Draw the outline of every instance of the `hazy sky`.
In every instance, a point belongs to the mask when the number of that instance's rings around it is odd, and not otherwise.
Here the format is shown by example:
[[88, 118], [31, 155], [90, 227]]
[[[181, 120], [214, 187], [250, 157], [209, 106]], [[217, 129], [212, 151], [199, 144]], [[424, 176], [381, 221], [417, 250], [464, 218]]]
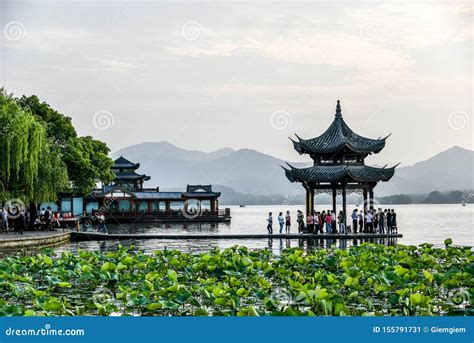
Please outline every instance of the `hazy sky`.
[[393, 132], [384, 151], [369, 161], [382, 164], [402, 161], [404, 166], [431, 156], [454, 145], [473, 149], [472, 86], [472, 55], [473, 19], [470, 1], [295, 1], [287, 2], [259, 1], [208, 2], [186, 1], [39, 1], [25, 2], [0, 0], [1, 41], [0, 84], [16, 95], [35, 94], [63, 113], [69, 115], [81, 135], [91, 135], [107, 142], [113, 150], [145, 141], [167, 140], [183, 148], [209, 151], [224, 147], [251, 148], [289, 160], [301, 160], [287, 138], [295, 133], [304, 138], [318, 136], [333, 120], [336, 99], [341, 99], [344, 119], [359, 134], [374, 138]]

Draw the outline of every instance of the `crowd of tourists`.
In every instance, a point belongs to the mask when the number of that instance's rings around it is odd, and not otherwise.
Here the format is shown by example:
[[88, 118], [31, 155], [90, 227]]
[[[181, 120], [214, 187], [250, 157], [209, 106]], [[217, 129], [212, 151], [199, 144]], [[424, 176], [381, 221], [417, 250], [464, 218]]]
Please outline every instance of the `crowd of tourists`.
[[[298, 233], [309, 233], [346, 234], [350, 232], [355, 233], [376, 233], [387, 234], [398, 233], [396, 214], [394, 209], [385, 209], [379, 208], [378, 210], [372, 209], [365, 212], [354, 209], [351, 216], [352, 220], [352, 226], [346, 227], [346, 219], [345, 214], [342, 210], [337, 213], [333, 210], [321, 211], [323, 212], [316, 211], [304, 215], [302, 211], [297, 210], [296, 217], [296, 224]], [[292, 219], [290, 211], [286, 211], [285, 215], [280, 211], [277, 219], [280, 234], [290, 234], [292, 223]], [[267, 220], [267, 230], [269, 234], [273, 234], [273, 213], [269, 212]]]
[[59, 227], [59, 222], [50, 207], [42, 208], [40, 212], [28, 210], [21, 206], [15, 206], [13, 207], [6, 207], [0, 208], [1, 212], [1, 222], [0, 220], [1, 228], [0, 233], [4, 233], [13, 232], [17, 234], [23, 234], [23, 230], [50, 231]]
[[384, 209], [380, 208], [377, 210], [373, 209], [368, 211], [363, 214], [362, 211], [358, 211], [358, 209], [354, 209], [351, 216], [352, 220], [352, 227], [354, 233], [360, 232], [367, 233], [387, 233], [389, 234], [398, 233], [397, 222], [397, 215], [394, 209]]

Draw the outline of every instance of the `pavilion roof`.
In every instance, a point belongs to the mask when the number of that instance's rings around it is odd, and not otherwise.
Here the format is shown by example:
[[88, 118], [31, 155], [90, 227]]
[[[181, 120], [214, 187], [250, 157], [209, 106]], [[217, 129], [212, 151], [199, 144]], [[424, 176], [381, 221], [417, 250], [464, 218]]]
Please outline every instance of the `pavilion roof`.
[[345, 164], [341, 165], [316, 165], [311, 167], [299, 169], [289, 165], [290, 169], [283, 168], [287, 177], [290, 182], [325, 183], [339, 182], [343, 181], [368, 182], [388, 181], [394, 174], [396, 166], [389, 168], [381, 168], [362, 165], [356, 165]]
[[220, 192], [216, 192], [212, 190], [212, 185], [187, 185], [186, 192], [183, 193], [184, 196], [189, 198], [210, 197], [219, 197], [221, 193]]
[[117, 169], [121, 168], [126, 169], [124, 168], [131, 169], [135, 169], [139, 168], [140, 164], [138, 163], [134, 163], [128, 160], [122, 156], [119, 157], [119, 158], [114, 161], [114, 166], [112, 166], [113, 169]]
[[385, 147], [385, 141], [387, 137], [380, 139], [370, 139], [357, 134], [347, 125], [342, 117], [342, 114], [339, 99], [337, 103], [335, 118], [329, 128], [319, 136], [311, 139], [303, 139], [297, 136], [298, 141], [293, 140], [294, 148], [301, 154], [307, 153], [312, 154], [329, 154], [338, 152], [347, 147], [348, 149], [357, 153], [365, 153], [367, 154], [380, 152]]
[[115, 180], [129, 181], [132, 180], [139, 180], [141, 179], [145, 181], [150, 180], [150, 176], [148, 176], [144, 174], [140, 174], [133, 172], [129, 172], [125, 173], [115, 172], [116, 176]]

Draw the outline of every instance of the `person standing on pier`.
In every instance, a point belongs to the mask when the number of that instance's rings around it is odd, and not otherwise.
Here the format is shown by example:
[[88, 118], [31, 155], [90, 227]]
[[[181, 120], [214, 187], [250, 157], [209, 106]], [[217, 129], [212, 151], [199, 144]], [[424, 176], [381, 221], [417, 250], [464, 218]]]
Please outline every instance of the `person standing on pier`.
[[284, 219], [283, 214], [284, 213], [280, 212], [278, 217], [279, 229], [280, 227], [279, 233], [281, 234], [283, 233], [283, 229], [285, 222], [285, 217]]
[[101, 214], [96, 214], [96, 217], [98, 221], [98, 232], [106, 234], [108, 234], [108, 231], [106, 225], [106, 221], [105, 217], [103, 213], [99, 213]]
[[387, 233], [390, 234], [392, 233], [392, 214], [390, 209], [388, 209], [387, 212], [386, 216], [387, 220]]
[[351, 216], [352, 220], [353, 229], [353, 233], [357, 233], [358, 216], [358, 210], [356, 209], [354, 209]]
[[364, 220], [363, 211], [361, 210], [358, 215], [359, 225], [359, 233], [363, 233], [364, 231]]
[[291, 222], [291, 218], [290, 211], [288, 211], [286, 212], [285, 221], [285, 228], [286, 234], [289, 234], [290, 232]]
[[378, 220], [379, 224], [378, 230], [380, 232], [378, 233], [385, 234], [385, 217], [384, 210], [383, 212], [381, 208], [379, 210], [378, 216], [379, 222]]
[[371, 215], [372, 213], [373, 221], [373, 230], [371, 231], [376, 232], [377, 232], [378, 226], [378, 215], [376, 210], [374, 209], [373, 208]]
[[269, 215], [267, 221], [267, 229], [269, 234], [273, 234], [273, 230], [272, 225], [273, 227], [273, 221], [272, 212], [269, 212]]
[[365, 232], [368, 233], [373, 233], [373, 228], [372, 223], [373, 225], [373, 218], [372, 214], [369, 209], [369, 211], [366, 214], [366, 228]]
[[326, 224], [326, 233], [331, 234], [333, 233], [332, 226], [332, 217], [330, 212], [328, 210], [328, 214], [327, 212], [325, 220]]
[[392, 210], [392, 233], [398, 233], [397, 222], [396, 218], [396, 214], [393, 208]]
[[50, 231], [52, 227], [52, 212], [50, 207], [48, 206], [44, 214], [45, 225], [44, 226], [44, 231]]
[[8, 212], [6, 208], [2, 208], [1, 214], [0, 212], [1, 217], [2, 231], [4, 231], [7, 233], [9, 229], [8, 220]]
[[338, 215], [337, 220], [338, 218], [339, 228], [339, 233], [342, 234], [346, 234], [345, 221], [345, 215], [343, 211], [341, 210]]
[[308, 212], [307, 215], [306, 219], [307, 231], [308, 233], [312, 233], [314, 230], [314, 224], [313, 222], [314, 218], [311, 212]]
[[319, 229], [319, 233], [323, 234], [322, 233], [324, 232], [323, 229], [324, 224], [323, 221], [321, 213], [318, 210], [317, 215], [317, 222]]
[[336, 222], [336, 215], [334, 211], [331, 211], [331, 228], [333, 232], [333, 233], [337, 233]]
[[302, 212], [303, 211], [298, 210], [297, 213], [298, 232], [298, 233], [302, 233], [304, 229], [304, 216]]
[[17, 210], [19, 211], [18, 216], [16, 219], [15, 232], [15, 234], [21, 235], [19, 234], [23, 235], [23, 229], [25, 226], [26, 219], [25, 216], [25, 212], [24, 208], [21, 208]]
[[314, 231], [317, 235], [320, 231], [319, 214], [319, 212], [315, 211], [314, 210], [313, 219], [313, 225]]

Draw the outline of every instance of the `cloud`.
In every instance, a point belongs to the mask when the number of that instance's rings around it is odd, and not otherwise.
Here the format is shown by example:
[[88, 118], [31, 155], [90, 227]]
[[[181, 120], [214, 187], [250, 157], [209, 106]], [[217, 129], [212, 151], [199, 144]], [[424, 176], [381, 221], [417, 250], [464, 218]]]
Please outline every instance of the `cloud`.
[[89, 60], [98, 63], [100, 68], [98, 69], [113, 71], [124, 71], [136, 69], [140, 68], [136, 65], [130, 62], [122, 61], [114, 59], [90, 57]]
[[413, 49], [437, 46], [452, 42], [465, 42], [473, 39], [473, 24], [469, 7], [469, 1], [455, 0], [447, 2], [431, 1], [407, 1], [387, 2], [368, 8], [353, 9], [347, 12], [347, 20], [363, 27], [367, 22], [376, 21], [379, 32], [378, 42], [386, 46], [404, 49]]
[[304, 37], [286, 36], [264, 39], [257, 39], [250, 37], [244, 39], [236, 40], [231, 38], [217, 37], [193, 44], [183, 44], [171, 46], [167, 49], [171, 54], [186, 56], [232, 56], [253, 55], [292, 63], [311, 64], [323, 64], [341, 67], [352, 67], [360, 70], [373, 71], [402, 68], [410, 66], [413, 62], [408, 54], [396, 49], [389, 49], [385, 47], [365, 40], [360, 37], [338, 32], [332, 33], [322, 33]]

